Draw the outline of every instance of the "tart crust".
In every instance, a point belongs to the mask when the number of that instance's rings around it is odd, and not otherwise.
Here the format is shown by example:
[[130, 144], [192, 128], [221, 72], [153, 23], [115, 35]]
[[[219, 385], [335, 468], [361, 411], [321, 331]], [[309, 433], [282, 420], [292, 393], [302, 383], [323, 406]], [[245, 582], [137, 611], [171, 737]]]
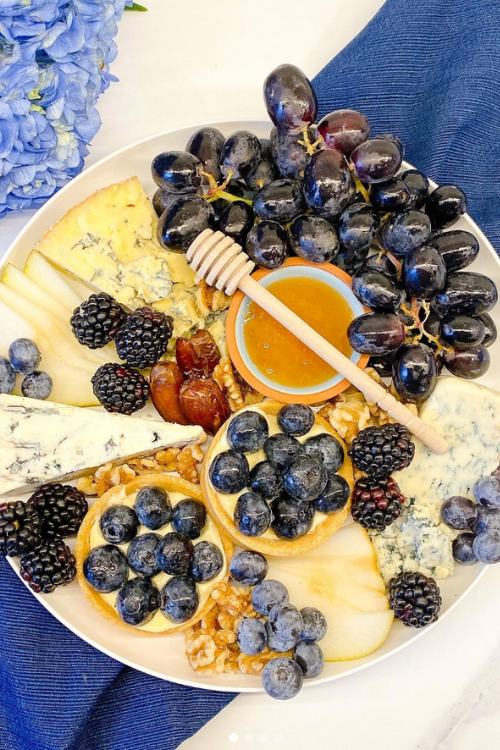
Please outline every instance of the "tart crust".
[[229, 563], [232, 553], [233, 545], [211, 513], [203, 497], [199, 486], [191, 483], [175, 474], [163, 474], [155, 473], [140, 476], [126, 484], [117, 486], [110, 489], [91, 506], [81, 525], [76, 539], [75, 554], [77, 566], [77, 579], [85, 595], [96, 609], [107, 618], [124, 628], [137, 634], [150, 637], [164, 636], [179, 633], [191, 627], [205, 616], [216, 603], [210, 594], [221, 582], [214, 583], [204, 604], [199, 608], [194, 616], [182, 624], [173, 624], [165, 617], [165, 628], [157, 632], [150, 632], [124, 622], [119, 616], [115, 608], [108, 603], [87, 581], [83, 573], [83, 564], [91, 549], [90, 542], [91, 530], [95, 522], [107, 508], [117, 502], [124, 489], [127, 495], [133, 494], [143, 486], [157, 486], [168, 492], [178, 492], [204, 503], [216, 526], [220, 539], [222, 552], [225, 558], [226, 572], [226, 580], [229, 573]]
[[[209, 478], [209, 469], [220, 441], [224, 437], [228, 422], [226, 422], [215, 436], [207, 452], [203, 463], [201, 477], [201, 484], [204, 496], [210, 511], [220, 527], [240, 546], [260, 552], [265, 555], [274, 556], [288, 556], [302, 553], [317, 547], [328, 538], [343, 525], [349, 513], [351, 502], [351, 496], [343, 509], [330, 514], [320, 514], [325, 517], [316, 527], [303, 536], [293, 540], [284, 540], [277, 537], [270, 539], [257, 536], [253, 537], [242, 534], [235, 526], [233, 518], [228, 514], [221, 501], [221, 494], [213, 486]], [[314, 423], [337, 439], [344, 449], [344, 463], [337, 473], [348, 482], [351, 492], [354, 484], [352, 464], [347, 452], [347, 446], [338, 434], [325, 419], [316, 413]], [[275, 416], [283, 405], [273, 400], [266, 400], [255, 407], [270, 416]], [[229, 418], [230, 420], [239, 413], [249, 408], [245, 407]]]

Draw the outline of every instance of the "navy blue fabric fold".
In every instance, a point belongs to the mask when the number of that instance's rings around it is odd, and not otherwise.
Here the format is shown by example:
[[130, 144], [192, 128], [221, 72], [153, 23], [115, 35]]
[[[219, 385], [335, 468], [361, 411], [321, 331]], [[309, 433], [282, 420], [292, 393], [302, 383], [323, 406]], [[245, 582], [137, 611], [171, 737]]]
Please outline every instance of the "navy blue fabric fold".
[[[457, 182], [468, 194], [470, 211], [499, 251], [500, 247], [500, 1], [491, 0], [389, 0], [364, 31], [314, 78], [321, 114], [340, 107], [359, 108], [370, 118], [374, 133], [393, 132], [404, 140], [408, 159], [438, 182]], [[0, 750], [174, 750], [231, 700], [233, 695], [191, 689], [154, 679], [123, 666], [85, 644], [56, 621], [29, 594], [4, 561], [0, 559]]]

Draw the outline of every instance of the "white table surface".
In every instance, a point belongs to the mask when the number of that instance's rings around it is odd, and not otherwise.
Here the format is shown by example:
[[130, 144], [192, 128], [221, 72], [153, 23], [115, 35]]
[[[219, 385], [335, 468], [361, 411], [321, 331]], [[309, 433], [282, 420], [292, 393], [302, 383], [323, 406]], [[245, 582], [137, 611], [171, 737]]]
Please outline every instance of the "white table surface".
[[[182, 744], [182, 750], [232, 750], [236, 748], [368, 750], [489, 750], [500, 748], [500, 567], [492, 568], [461, 605], [448, 616], [445, 622], [406, 650], [372, 668], [329, 685], [305, 690], [292, 702], [278, 703], [260, 694], [240, 696], [191, 739]], [[133, 141], [162, 130], [196, 123], [239, 118], [253, 118], [265, 115], [261, 91], [265, 75], [280, 62], [294, 62], [311, 77], [362, 29], [382, 4], [381, 0], [314, 0], [313, 5], [297, 0], [218, 0], [187, 2], [176, 0], [142, 0], [149, 8], [148, 14], [127, 13], [121, 24], [118, 40], [119, 54], [112, 71], [121, 79], [106, 92], [98, 106], [104, 123], [92, 146], [88, 164]], [[0, 253], [4, 251], [30, 216], [29, 211], [0, 220]]]

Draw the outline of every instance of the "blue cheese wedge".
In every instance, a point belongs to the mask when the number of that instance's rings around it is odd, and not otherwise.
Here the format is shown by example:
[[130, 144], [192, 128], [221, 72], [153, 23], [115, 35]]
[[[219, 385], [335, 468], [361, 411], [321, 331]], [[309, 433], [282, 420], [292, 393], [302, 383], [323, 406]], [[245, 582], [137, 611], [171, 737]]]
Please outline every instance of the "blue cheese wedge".
[[500, 454], [500, 393], [474, 383], [451, 377], [439, 378], [435, 390], [419, 412], [422, 418], [445, 436], [449, 447], [447, 453], [440, 455], [431, 452], [419, 441], [415, 439], [415, 456], [410, 466], [394, 476], [409, 504], [398, 519], [382, 532], [371, 534], [383, 577], [387, 581], [402, 570], [418, 571], [437, 578], [444, 578], [453, 573], [454, 567], [451, 545], [456, 534], [440, 521], [440, 511], [443, 501], [455, 495], [472, 497], [472, 488], [477, 479], [494, 471], [498, 466]]
[[90, 471], [103, 464], [142, 455], [168, 447], [201, 442], [205, 435], [199, 426], [184, 426], [150, 419], [113, 414], [94, 409], [86, 409], [9, 395], [0, 395], [0, 495], [21, 493], [46, 482], [71, 479]]

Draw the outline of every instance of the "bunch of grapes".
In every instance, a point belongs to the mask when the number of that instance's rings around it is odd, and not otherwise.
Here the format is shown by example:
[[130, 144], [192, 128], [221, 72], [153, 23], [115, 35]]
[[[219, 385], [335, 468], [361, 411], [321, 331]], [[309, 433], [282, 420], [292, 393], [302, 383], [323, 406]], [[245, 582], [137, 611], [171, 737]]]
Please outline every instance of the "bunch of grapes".
[[467, 378], [480, 377], [489, 367], [488, 347], [496, 338], [495, 324], [487, 313], [498, 300], [494, 283], [482, 274], [462, 270], [474, 260], [480, 248], [476, 237], [463, 230], [446, 231], [466, 210], [466, 195], [456, 186], [447, 184], [430, 191], [427, 176], [414, 169], [400, 171], [404, 154], [403, 144], [393, 134], [371, 135], [369, 122], [362, 113], [345, 108], [331, 112], [316, 123], [317, 103], [312, 86], [301, 70], [287, 63], [273, 70], [264, 83], [265, 104], [274, 126], [267, 141], [243, 129], [226, 138], [216, 128], [204, 127], [191, 136], [185, 150], [159, 154], [152, 163], [152, 176], [158, 187], [153, 202], [159, 216], [158, 233], [160, 244], [182, 253], [206, 227], [217, 228], [241, 244], [258, 266], [271, 270], [280, 266], [290, 254], [314, 262], [332, 262], [353, 276], [353, 292], [370, 311], [353, 321], [347, 334], [354, 350], [370, 355], [372, 364], [384, 375], [390, 375], [399, 393], [407, 400], [419, 401], [429, 396], [443, 363], [453, 374]]

